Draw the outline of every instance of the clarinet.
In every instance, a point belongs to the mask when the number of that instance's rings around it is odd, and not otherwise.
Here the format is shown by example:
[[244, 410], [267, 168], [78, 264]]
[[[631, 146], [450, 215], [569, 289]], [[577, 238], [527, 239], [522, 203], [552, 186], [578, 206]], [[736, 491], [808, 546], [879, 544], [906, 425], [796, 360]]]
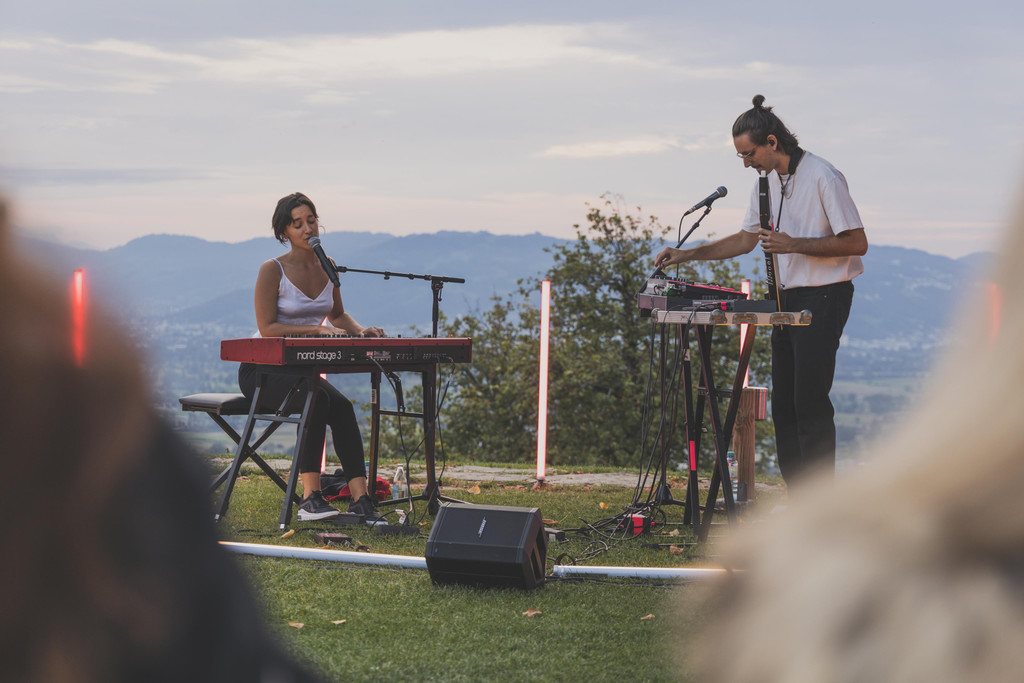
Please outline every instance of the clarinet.
[[[772, 222], [768, 177], [766, 171], [761, 171], [759, 181], [759, 209], [760, 227], [764, 230], [775, 231]], [[767, 294], [765, 299], [769, 300], [780, 301], [779, 290], [776, 273], [776, 255], [765, 252]]]

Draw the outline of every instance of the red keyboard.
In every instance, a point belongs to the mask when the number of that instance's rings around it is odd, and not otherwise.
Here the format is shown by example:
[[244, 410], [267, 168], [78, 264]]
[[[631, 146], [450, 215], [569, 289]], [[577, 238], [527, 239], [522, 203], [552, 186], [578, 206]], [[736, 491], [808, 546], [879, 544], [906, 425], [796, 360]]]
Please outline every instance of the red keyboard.
[[227, 339], [221, 342], [221, 360], [274, 365], [362, 365], [374, 363], [384, 366], [431, 362], [469, 363], [472, 358], [471, 338], [444, 338], [292, 337]]

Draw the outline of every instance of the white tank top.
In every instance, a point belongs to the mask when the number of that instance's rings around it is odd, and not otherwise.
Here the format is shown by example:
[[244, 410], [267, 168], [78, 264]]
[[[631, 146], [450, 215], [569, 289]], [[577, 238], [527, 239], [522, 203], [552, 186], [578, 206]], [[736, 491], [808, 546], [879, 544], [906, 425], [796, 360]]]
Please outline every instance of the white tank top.
[[[285, 324], [298, 325], [320, 325], [333, 308], [333, 285], [329, 280], [322, 291], [315, 299], [311, 299], [288, 279], [280, 262], [276, 259], [272, 259], [278, 266], [281, 271], [281, 278], [278, 291], [277, 310], [277, 322]], [[259, 337], [258, 331], [252, 336]]]

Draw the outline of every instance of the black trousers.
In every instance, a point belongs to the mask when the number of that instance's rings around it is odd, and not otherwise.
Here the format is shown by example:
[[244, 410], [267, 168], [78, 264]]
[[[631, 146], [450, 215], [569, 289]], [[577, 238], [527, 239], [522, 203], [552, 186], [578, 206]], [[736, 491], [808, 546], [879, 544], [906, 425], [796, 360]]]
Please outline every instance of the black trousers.
[[[326, 426], [331, 427], [335, 451], [348, 479], [366, 476], [362, 439], [353, 405], [342, 393], [324, 379], [318, 379], [318, 391], [313, 412], [309, 419], [307, 439], [300, 457], [299, 473], [319, 472], [326, 438]], [[296, 376], [281, 368], [242, 363], [239, 368], [238, 381], [241, 392], [251, 400], [254, 395], [258, 372], [268, 372], [261, 398], [261, 409], [275, 411], [288, 395], [292, 395], [286, 408], [291, 412], [300, 412], [305, 398], [303, 393], [294, 391]]]
[[776, 326], [772, 332], [772, 413], [776, 434], [778, 462], [783, 479], [789, 484], [811, 469], [826, 469], [834, 473], [836, 441], [834, 409], [829, 397], [834, 375], [836, 358], [843, 330], [850, 312], [854, 289], [852, 282], [848, 281], [815, 287], [803, 287], [784, 290], [781, 294], [781, 310], [790, 311], [810, 310], [813, 317], [810, 326]]

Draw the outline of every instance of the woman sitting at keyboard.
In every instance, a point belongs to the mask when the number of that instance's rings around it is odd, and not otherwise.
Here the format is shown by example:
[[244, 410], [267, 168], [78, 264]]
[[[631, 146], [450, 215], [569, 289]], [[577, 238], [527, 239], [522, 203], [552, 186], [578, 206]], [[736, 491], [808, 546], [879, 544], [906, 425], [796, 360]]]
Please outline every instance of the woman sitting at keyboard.
[[[309, 243], [310, 238], [319, 236], [318, 216], [312, 200], [300, 193], [294, 193], [279, 200], [272, 219], [274, 235], [281, 243], [290, 245], [290, 252], [265, 262], [260, 267], [255, 287], [255, 313], [260, 337], [274, 337], [307, 335], [380, 337], [385, 335], [380, 327], [364, 327], [344, 310], [339, 288], [333, 286]], [[381, 520], [367, 486], [362, 440], [352, 403], [332, 385], [321, 378], [313, 414], [309, 417], [308, 436], [300, 457], [300, 478], [304, 496], [297, 511], [299, 520], [317, 520], [339, 515], [339, 511], [328, 504], [321, 493], [320, 472], [327, 425], [331, 427], [335, 450], [345, 471], [351, 496], [348, 511], [362, 516], [369, 522]], [[261, 398], [261, 408], [275, 411], [295, 385], [295, 378], [275, 368], [269, 370]], [[258, 372], [268, 372], [268, 367], [242, 363], [239, 369], [239, 387], [251, 401], [255, 391]], [[288, 408], [298, 413], [304, 397], [296, 394]]]

